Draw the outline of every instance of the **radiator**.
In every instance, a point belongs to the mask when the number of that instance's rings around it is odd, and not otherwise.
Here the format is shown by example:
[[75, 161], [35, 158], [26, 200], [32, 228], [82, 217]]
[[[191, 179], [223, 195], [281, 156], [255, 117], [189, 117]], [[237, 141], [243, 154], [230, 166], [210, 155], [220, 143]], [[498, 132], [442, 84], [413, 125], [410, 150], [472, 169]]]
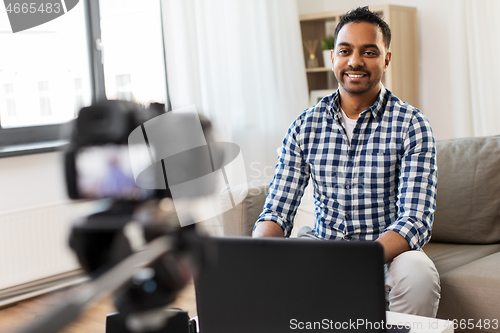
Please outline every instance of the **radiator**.
[[[58, 276], [67, 277], [66, 273], [81, 269], [68, 244], [68, 240], [72, 222], [76, 218], [93, 213], [99, 204], [91, 201], [83, 203], [69, 203], [49, 205], [14, 211], [0, 213], [0, 296], [14, 294], [26, 284], [31, 290], [38, 280], [41, 284], [50, 279], [46, 278]], [[197, 224], [201, 233], [220, 236], [222, 231], [218, 217]], [[133, 239], [139, 235], [131, 235]]]
[[66, 203], [34, 207], [27, 209], [0, 213], [0, 290], [38, 280], [79, 269], [79, 265], [68, 244], [68, 239], [72, 221], [76, 217], [88, 214], [94, 209], [96, 203], [87, 202], [83, 203]]

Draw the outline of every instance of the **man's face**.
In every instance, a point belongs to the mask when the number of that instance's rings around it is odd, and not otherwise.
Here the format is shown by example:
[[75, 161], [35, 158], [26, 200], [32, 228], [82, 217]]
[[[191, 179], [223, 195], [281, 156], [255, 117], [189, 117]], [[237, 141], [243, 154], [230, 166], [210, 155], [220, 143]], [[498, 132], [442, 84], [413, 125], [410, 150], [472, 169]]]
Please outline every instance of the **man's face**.
[[343, 26], [338, 34], [335, 48], [333, 51], [333, 71], [342, 89], [349, 94], [358, 95], [378, 93], [382, 76], [386, 70], [391, 58], [391, 55], [386, 48], [383, 38], [382, 32], [380, 28], [368, 22], [361, 22], [357, 23], [349, 23]]

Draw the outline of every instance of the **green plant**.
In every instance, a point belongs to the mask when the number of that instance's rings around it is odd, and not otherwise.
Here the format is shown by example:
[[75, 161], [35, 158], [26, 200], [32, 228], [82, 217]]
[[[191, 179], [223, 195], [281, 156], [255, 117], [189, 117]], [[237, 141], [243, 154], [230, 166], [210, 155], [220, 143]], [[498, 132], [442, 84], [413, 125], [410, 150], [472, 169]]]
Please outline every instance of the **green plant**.
[[335, 45], [334, 37], [332, 36], [327, 36], [321, 40], [322, 49], [325, 50], [330, 50], [334, 49]]

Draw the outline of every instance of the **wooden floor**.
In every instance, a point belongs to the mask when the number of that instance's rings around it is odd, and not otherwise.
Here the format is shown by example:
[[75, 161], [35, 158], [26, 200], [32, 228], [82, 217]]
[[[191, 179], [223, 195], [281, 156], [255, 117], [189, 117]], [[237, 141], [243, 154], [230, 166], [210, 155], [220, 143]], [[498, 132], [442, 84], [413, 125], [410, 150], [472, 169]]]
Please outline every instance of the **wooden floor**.
[[[61, 291], [20, 302], [10, 307], [0, 310], [0, 332], [4, 333], [13, 333], [28, 324], [38, 319], [62, 302], [60, 301], [74, 292], [74, 287], [68, 290]], [[100, 301], [89, 308], [80, 316], [78, 320], [65, 328], [61, 333], [105, 333], [105, 328], [106, 314], [115, 311], [110, 298], [105, 298]], [[182, 308], [192, 317], [197, 315], [194, 288], [193, 283], [190, 283], [178, 296], [176, 301], [168, 307]]]

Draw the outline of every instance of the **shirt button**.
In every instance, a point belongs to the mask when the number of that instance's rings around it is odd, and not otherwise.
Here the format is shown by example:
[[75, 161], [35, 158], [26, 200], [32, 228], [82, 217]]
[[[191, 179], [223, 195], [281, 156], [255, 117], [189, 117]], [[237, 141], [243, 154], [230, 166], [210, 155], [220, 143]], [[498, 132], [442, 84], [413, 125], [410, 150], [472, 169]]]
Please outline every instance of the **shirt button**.
[[346, 217], [344, 218], [349, 219], [350, 217], [350, 215], [348, 214], [344, 216]]
[[352, 238], [351, 237], [350, 235], [344, 235], [344, 239], [348, 240]]
[[350, 188], [350, 185], [346, 185], [345, 188], [348, 189]]

